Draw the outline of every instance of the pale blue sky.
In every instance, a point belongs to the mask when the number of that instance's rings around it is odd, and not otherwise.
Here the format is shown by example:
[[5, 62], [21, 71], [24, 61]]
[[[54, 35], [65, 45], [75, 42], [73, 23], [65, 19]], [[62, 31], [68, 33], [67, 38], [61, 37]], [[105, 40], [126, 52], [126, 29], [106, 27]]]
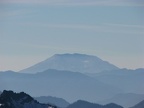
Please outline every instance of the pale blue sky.
[[144, 68], [144, 18], [144, 5], [143, 0], [40, 0], [42, 1], [34, 0], [4, 0], [0, 2], [0, 70], [13, 70], [17, 71], [32, 65], [38, 62], [48, 58], [54, 54], [60, 53], [83, 53], [97, 56], [104, 60], [106, 60], [115, 65], [121, 68], [128, 68], [133, 69], [142, 67]]

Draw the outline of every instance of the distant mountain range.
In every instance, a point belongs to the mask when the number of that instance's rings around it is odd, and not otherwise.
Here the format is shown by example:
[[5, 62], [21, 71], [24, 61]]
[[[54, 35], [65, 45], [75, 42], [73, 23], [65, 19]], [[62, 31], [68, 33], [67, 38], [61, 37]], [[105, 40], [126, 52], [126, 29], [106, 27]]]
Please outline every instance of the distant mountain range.
[[[35, 100], [29, 95], [23, 92], [17, 93], [12, 92], [14, 91], [8, 91], [4, 90], [0, 96], [0, 108], [57, 108], [60, 106], [56, 106], [48, 104], [44, 104], [40, 103]], [[105, 105], [101, 105], [93, 103], [92, 103], [85, 101], [79, 100], [67, 106], [66, 108], [123, 108], [123, 107], [116, 104], [112, 103]]]
[[140, 102], [140, 101], [144, 100], [144, 94], [140, 94], [128, 93], [122, 93], [124, 94], [119, 94], [109, 99], [104, 100], [100, 102], [97, 103], [104, 104], [113, 103], [123, 106], [124, 108], [128, 108], [133, 106]]
[[61, 108], [66, 108], [70, 103], [65, 100], [61, 98], [54, 97], [50, 96], [41, 96], [39, 97], [35, 97], [34, 99], [41, 103], [48, 104], [48, 103], [53, 105], [58, 106]]
[[96, 78], [98, 80], [104, 83], [112, 85], [121, 89], [125, 91], [125, 93], [129, 93], [144, 94], [144, 88], [143, 84], [144, 80], [144, 69], [141, 68], [141, 69], [132, 70], [128, 69], [123, 69], [108, 71], [103, 72], [95, 74], [86, 74]]
[[[127, 108], [133, 106], [137, 103], [143, 100], [144, 88], [143, 84], [144, 80], [144, 69], [138, 69], [134, 70], [126, 69], [121, 69], [107, 62], [102, 60], [95, 56], [80, 54], [74, 53], [76, 54], [57, 54], [46, 60], [19, 72], [8, 71], [4, 72], [0, 72], [0, 90], [12, 90], [18, 92], [23, 91], [35, 97], [39, 97], [37, 100], [44, 103], [49, 101], [52, 104], [58, 105], [58, 106], [66, 108], [69, 103], [64, 100], [65, 99], [71, 103], [77, 100], [86, 100], [90, 102], [94, 102], [102, 104], [115, 103], [119, 105], [123, 106]], [[39, 96], [50, 96], [64, 98], [62, 99], [54, 98], [51, 97], [51, 102], [48, 98], [50, 99], [50, 97], [41, 97]], [[55, 102], [52, 101], [54, 99]]]
[[[29, 95], [23, 92], [17, 93], [16, 93], [12, 91], [10, 91], [4, 90], [0, 95], [0, 108], [59, 108], [61, 107], [49, 104], [44, 104], [40, 103], [35, 100]], [[64, 108], [123, 108], [123, 107], [119, 105], [114, 103], [110, 103], [103, 105], [88, 102], [88, 101], [79, 100], [75, 102], [71, 104], [70, 104], [66, 107]], [[144, 100], [140, 102], [132, 107], [129, 107], [130, 108], [144, 108]], [[54, 99], [53, 97], [54, 101], [56, 98]], [[127, 108], [128, 108], [128, 107], [124, 107]], [[48, 103], [50, 103], [49, 101]], [[61, 108], [63, 108], [62, 106]]]
[[101, 59], [95, 56], [83, 54], [73, 53], [75, 54], [57, 54], [51, 57], [46, 60], [36, 64], [35, 65], [20, 71], [22, 73], [33, 73], [40, 72], [50, 69], [62, 70], [66, 70], [75, 72], [88, 73], [96, 73], [108, 70], [114, 70], [119, 69], [118, 67], [114, 66], [115, 65], [109, 63], [109, 62], [101, 60]]
[[80, 99], [86, 99], [89, 101], [94, 102], [99, 101], [104, 99], [109, 98], [113, 96], [122, 92], [121, 90], [113, 86], [106, 84], [102, 83], [94, 78], [87, 76], [81, 73], [75, 72], [65, 71], [53, 70], [51, 69], [46, 71], [35, 74], [31, 74], [12, 72], [11, 71], [5, 72], [0, 72], [0, 86], [2, 90], [13, 90], [17, 92], [24, 91], [35, 97], [40, 96], [48, 96], [48, 95], [56, 97], [60, 97], [69, 101], [69, 102], [73, 102]]
[[[6, 72], [0, 72], [0, 84], [1, 90], [5, 90], [3, 89], [18, 91], [16, 92], [24, 91], [30, 94], [35, 97], [36, 96], [48, 96], [48, 95], [56, 97], [60, 97], [69, 101], [69, 102], [73, 102], [77, 100], [81, 99], [85, 100], [86, 99], [91, 102], [97, 102], [97, 103], [101, 101], [101, 105], [102, 104], [112, 103], [110, 102], [116, 103], [125, 107], [130, 107], [137, 103], [138, 102], [144, 99], [142, 94], [143, 94], [144, 89], [143, 84], [144, 80], [143, 75], [144, 77], [144, 69], [131, 70], [123, 69], [112, 71], [103, 72], [95, 74], [90, 74], [92, 77], [86, 75], [78, 72], [63, 71], [50, 69], [49, 70], [42, 72], [40, 72], [35, 74], [19, 73], [10, 71]], [[44, 89], [39, 89], [39, 88], [43, 88]], [[121, 93], [120, 95], [118, 94]]]
[[30, 96], [27, 94], [23, 92], [19, 93], [15, 93], [12, 91], [8, 91], [4, 90], [2, 94], [0, 96], [0, 108], [56, 108], [58, 107], [47, 104], [41, 104], [35, 100]]
[[74, 104], [70, 104], [67, 108], [124, 108], [122, 106], [114, 104], [115, 103], [111, 103], [106, 105], [101, 105], [93, 103], [87, 102], [88, 101], [77, 100], [79, 101], [72, 103]]

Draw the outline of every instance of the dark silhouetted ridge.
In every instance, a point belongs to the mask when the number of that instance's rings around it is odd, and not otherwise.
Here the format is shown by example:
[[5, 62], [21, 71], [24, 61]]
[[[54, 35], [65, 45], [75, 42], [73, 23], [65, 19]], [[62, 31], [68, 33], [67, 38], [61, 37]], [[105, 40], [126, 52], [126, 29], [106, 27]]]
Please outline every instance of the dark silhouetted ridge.
[[49, 108], [47, 107], [51, 106], [51, 108], [55, 108], [57, 107], [46, 104], [41, 104], [35, 100], [30, 96], [27, 94], [23, 92], [17, 93], [12, 92], [14, 91], [8, 91], [4, 90], [0, 96], [0, 108]]

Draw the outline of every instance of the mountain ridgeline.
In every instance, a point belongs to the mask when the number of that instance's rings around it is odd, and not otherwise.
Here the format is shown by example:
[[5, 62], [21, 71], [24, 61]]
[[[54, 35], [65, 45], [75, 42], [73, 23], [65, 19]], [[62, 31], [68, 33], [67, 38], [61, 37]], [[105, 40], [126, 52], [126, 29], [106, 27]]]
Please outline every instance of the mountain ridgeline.
[[[15, 72], [11, 71], [0, 72], [0, 90], [12, 90], [16, 92], [20, 92], [23, 91], [29, 94], [34, 97], [36, 97], [36, 101], [28, 95], [24, 97], [25, 93], [21, 93], [19, 94], [11, 92], [4, 91], [0, 96], [0, 108], [48, 108], [53, 108], [55, 106], [62, 108], [122, 108], [121, 105], [125, 108], [144, 108], [143, 106], [144, 94], [144, 88], [143, 84], [144, 80], [144, 69], [141, 68], [133, 70], [127, 69], [121, 69], [107, 62], [102, 60], [95, 56], [80, 54], [74, 53], [76, 54], [57, 54], [46, 60], [19, 72]], [[8, 101], [10, 101], [13, 107], [8, 107], [9, 103], [3, 103]], [[10, 97], [4, 98], [8, 92]], [[78, 100], [86, 100], [90, 102], [82, 101], [76, 101]], [[14, 96], [12, 94], [16, 95], [16, 98], [10, 96]], [[99, 103], [95, 104], [89, 102]], [[53, 98], [55, 97], [61, 97], [59, 98]], [[72, 103], [74, 104], [69, 104], [68, 102]], [[114, 104], [108, 104], [110, 103], [116, 103]], [[4, 104], [7, 107], [3, 107]], [[27, 103], [28, 100], [30, 104]], [[143, 101], [140, 103], [138, 102]], [[46, 106], [51, 105], [53, 106]]]
[[96, 73], [108, 70], [114, 70], [119, 69], [119, 68], [113, 65], [106, 61], [104, 61], [99, 58], [98, 57], [84, 54], [73, 53], [75, 54], [57, 54], [49, 58], [48, 59], [36, 64], [36, 65], [30, 67], [20, 71], [22, 73], [33, 73], [40, 72], [50, 69], [62, 70], [66, 70], [75, 72], [88, 73]]
[[127, 93], [133, 93], [140, 94], [144, 94], [144, 88], [143, 84], [144, 80], [144, 69], [143, 70], [142, 68], [133, 70], [127, 69], [123, 69], [108, 71], [103, 72], [95, 74], [91, 74], [90, 76], [95, 78], [100, 81], [104, 83], [109, 84], [124, 90]]
[[[2, 94], [0, 96], [0, 108], [58, 108], [58, 106], [56, 106], [48, 104], [44, 104], [40, 103], [35, 100], [29, 95], [23, 92], [17, 93], [12, 92], [14, 91], [8, 91], [4, 90]], [[86, 101], [78, 100], [78, 101], [71, 104], [70, 104], [66, 107], [65, 108], [123, 108], [123, 107], [116, 104], [111, 103], [106, 105], [102, 105], [91, 103]], [[65, 107], [62, 107], [60, 108], [64, 108]]]
[[111, 98], [110, 99], [106, 99], [100, 102], [97, 103], [102, 104], [104, 105], [109, 103], [113, 103], [123, 106], [124, 108], [128, 108], [133, 106], [142, 101], [143, 99], [144, 101], [144, 94], [140, 94], [130, 93], [125, 93], [121, 94], [118, 94]]
[[101, 105], [93, 103], [87, 102], [88, 101], [77, 100], [79, 101], [75, 102], [67, 107], [68, 108], [124, 108], [122, 106], [114, 104], [115, 103], [111, 103], [106, 105]]
[[144, 100], [140, 102], [132, 107], [130, 108], [144, 108]]
[[27, 94], [23, 92], [17, 93], [12, 92], [14, 91], [8, 91], [4, 90], [2, 94], [0, 96], [0, 108], [56, 108], [58, 107], [47, 104], [41, 104], [35, 100], [30, 96]]
[[121, 90], [113, 86], [102, 83], [96, 79], [83, 74], [78, 72], [62, 71], [50, 69], [43, 72], [40, 72], [35, 74], [31, 74], [12, 72], [0, 72], [0, 86], [2, 90], [13, 90], [17, 92], [24, 91], [27, 93], [28, 93], [35, 97], [42, 96], [49, 96], [60, 97], [67, 100], [67, 101], [72, 102], [81, 99], [83, 100], [86, 99], [89, 101], [95, 101], [102, 100], [106, 98], [109, 98], [117, 94], [122, 92]]
[[47, 103], [58, 106], [61, 108], [66, 108], [70, 103], [65, 100], [61, 98], [54, 97], [50, 96], [42, 96], [38, 97], [35, 97], [34, 99], [41, 103], [47, 104]]

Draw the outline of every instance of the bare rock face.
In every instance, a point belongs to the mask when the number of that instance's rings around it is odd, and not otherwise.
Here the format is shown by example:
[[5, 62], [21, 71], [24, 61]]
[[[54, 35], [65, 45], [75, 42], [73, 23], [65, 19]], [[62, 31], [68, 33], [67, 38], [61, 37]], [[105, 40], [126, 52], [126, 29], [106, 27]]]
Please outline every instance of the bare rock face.
[[0, 96], [0, 108], [55, 108], [57, 107], [46, 104], [41, 104], [35, 100], [30, 96], [27, 94], [23, 92], [19, 93], [15, 93], [12, 91], [8, 91], [4, 90]]

